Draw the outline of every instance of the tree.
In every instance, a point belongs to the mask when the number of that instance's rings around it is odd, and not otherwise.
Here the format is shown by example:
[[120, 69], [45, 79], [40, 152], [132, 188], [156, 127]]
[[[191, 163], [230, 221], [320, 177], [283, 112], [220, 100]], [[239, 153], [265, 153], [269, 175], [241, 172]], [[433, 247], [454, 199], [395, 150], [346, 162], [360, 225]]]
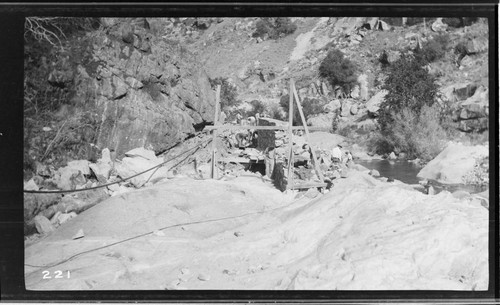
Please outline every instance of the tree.
[[319, 72], [320, 76], [328, 80], [333, 87], [340, 86], [346, 93], [350, 92], [351, 88], [356, 84], [357, 80], [357, 75], [355, 66], [349, 59], [344, 57], [344, 54], [340, 50], [336, 49], [332, 49], [321, 63], [319, 68]]
[[379, 122], [383, 131], [388, 130], [393, 123], [393, 116], [398, 113], [404, 108], [408, 108], [418, 116], [423, 105], [433, 106], [437, 92], [437, 86], [435, 83], [435, 78], [431, 75], [422, 67], [422, 63], [414, 58], [407, 56], [403, 56], [392, 64], [388, 70], [388, 75], [382, 88], [389, 91], [381, 105], [379, 112]]
[[234, 107], [240, 105], [241, 101], [237, 99], [237, 88], [228, 81], [227, 78], [218, 77], [214, 79], [209, 79], [212, 88], [215, 89], [217, 85], [221, 85], [220, 99], [221, 105], [221, 110], [226, 111]]

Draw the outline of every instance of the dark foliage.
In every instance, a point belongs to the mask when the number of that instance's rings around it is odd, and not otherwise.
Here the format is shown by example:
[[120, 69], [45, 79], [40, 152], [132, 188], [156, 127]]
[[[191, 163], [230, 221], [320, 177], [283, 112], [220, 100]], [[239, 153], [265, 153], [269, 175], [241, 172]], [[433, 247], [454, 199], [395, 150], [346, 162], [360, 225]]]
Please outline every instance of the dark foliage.
[[418, 49], [415, 55], [417, 59], [423, 64], [431, 63], [440, 59], [443, 58], [448, 48], [449, 43], [450, 39], [447, 34], [442, 34], [437, 36], [433, 39], [428, 41], [423, 45], [421, 49]]
[[221, 110], [226, 111], [230, 108], [234, 106], [238, 106], [241, 102], [241, 101], [237, 99], [237, 89], [235, 86], [228, 82], [227, 78], [218, 77], [214, 79], [209, 79], [211, 87], [216, 90], [217, 85], [221, 85], [220, 99], [221, 105]]
[[321, 63], [319, 69], [319, 73], [321, 77], [326, 79], [331, 83], [332, 87], [339, 86], [346, 92], [350, 92], [351, 88], [356, 84], [357, 80], [357, 70], [353, 62], [352, 62], [347, 58], [345, 58], [343, 53], [337, 49], [334, 49], [329, 52], [325, 58]]
[[296, 31], [297, 26], [291, 22], [291, 18], [280, 17], [276, 18], [262, 18], [256, 22], [256, 31], [251, 35], [254, 37], [258, 37], [263, 38], [267, 35], [271, 39], [277, 39], [291, 34]]
[[[311, 99], [306, 97], [305, 99], [301, 101], [302, 109], [304, 116], [306, 120], [311, 117], [315, 115], [320, 114], [324, 112], [324, 107], [328, 101], [320, 99], [312, 98]], [[294, 105], [293, 124], [297, 126], [302, 124], [302, 120], [296, 103], [294, 99]], [[289, 107], [289, 95], [283, 95], [280, 100], [280, 105], [284, 110], [287, 114], [286, 120], [288, 119]]]
[[248, 115], [253, 116], [258, 113], [261, 115], [263, 114], [266, 109], [265, 105], [260, 101], [258, 100], [252, 100], [250, 103], [252, 107], [252, 110], [248, 112]]
[[406, 108], [413, 112], [418, 116], [421, 108], [425, 105], [432, 106], [434, 102], [437, 92], [437, 88], [434, 77], [427, 72], [422, 66], [422, 62], [417, 59], [406, 56], [402, 56], [388, 68], [388, 75], [382, 88], [388, 90], [388, 93], [379, 111], [379, 122], [383, 131], [388, 131], [393, 123], [393, 115], [400, 112], [402, 109]]

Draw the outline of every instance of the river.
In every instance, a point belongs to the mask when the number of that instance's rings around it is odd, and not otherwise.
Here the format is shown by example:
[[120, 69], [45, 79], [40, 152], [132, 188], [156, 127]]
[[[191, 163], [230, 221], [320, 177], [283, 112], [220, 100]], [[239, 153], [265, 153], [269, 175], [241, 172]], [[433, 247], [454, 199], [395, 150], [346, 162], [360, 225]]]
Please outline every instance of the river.
[[[405, 161], [379, 160], [356, 160], [356, 163], [361, 165], [369, 169], [374, 169], [378, 171], [381, 176], [389, 178], [390, 177], [408, 184], [416, 184], [422, 179], [417, 177], [417, 175], [422, 168], [422, 166], [411, 162]], [[463, 190], [472, 193], [482, 192], [488, 188], [474, 185], [457, 184], [451, 185], [442, 184], [435, 181], [430, 181], [431, 184], [435, 189], [438, 192], [445, 190], [452, 192], [459, 190]]]

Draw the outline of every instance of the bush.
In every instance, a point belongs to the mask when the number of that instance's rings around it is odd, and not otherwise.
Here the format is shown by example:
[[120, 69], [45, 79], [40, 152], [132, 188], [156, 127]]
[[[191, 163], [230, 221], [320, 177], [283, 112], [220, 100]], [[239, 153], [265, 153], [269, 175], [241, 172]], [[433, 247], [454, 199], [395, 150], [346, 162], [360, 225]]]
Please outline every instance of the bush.
[[297, 26], [291, 22], [290, 18], [281, 17], [277, 18], [262, 18], [256, 22], [256, 29], [252, 36], [257, 37], [264, 38], [266, 34], [271, 39], [277, 39], [293, 33], [296, 30]]
[[237, 99], [237, 89], [235, 86], [228, 82], [227, 78], [218, 77], [214, 79], [209, 79], [212, 89], [216, 89], [217, 85], [221, 85], [221, 91], [220, 95], [221, 109], [223, 111], [227, 111], [241, 104], [241, 101]]
[[388, 75], [382, 88], [389, 91], [384, 100], [381, 104], [379, 112], [379, 122], [383, 132], [390, 128], [392, 123], [392, 114], [398, 113], [403, 109], [408, 108], [418, 116], [421, 108], [425, 105], [433, 106], [437, 92], [437, 88], [434, 77], [428, 73], [422, 66], [421, 62], [413, 58], [403, 56], [392, 64], [388, 70]]
[[261, 101], [257, 100], [252, 100], [250, 103], [252, 107], [252, 111], [251, 109], [247, 114], [250, 116], [256, 116], [254, 115], [258, 113], [261, 115], [265, 112], [266, 108], [264, 104]]
[[403, 108], [400, 112], [393, 114], [393, 119], [394, 123], [391, 127], [391, 131], [386, 134], [388, 146], [393, 151], [395, 150], [407, 153], [409, 158], [420, 158], [426, 161], [431, 160], [441, 152], [444, 147], [444, 141], [446, 138], [446, 133], [440, 124], [439, 110], [437, 107], [424, 105], [419, 115], [409, 108]]
[[[306, 97], [301, 103], [304, 116], [306, 120], [310, 117], [324, 112], [324, 107], [328, 101], [324, 100], [312, 98], [312, 99]], [[288, 119], [289, 105], [289, 95], [283, 95], [280, 100], [280, 105], [286, 113]], [[302, 120], [296, 103], [294, 99], [294, 112], [293, 125], [302, 125]]]
[[442, 34], [437, 36], [433, 39], [428, 41], [423, 45], [422, 49], [417, 50], [416, 54], [416, 58], [424, 64], [430, 63], [443, 58], [446, 52], [450, 39], [447, 34]]
[[319, 69], [319, 73], [321, 77], [326, 79], [331, 83], [332, 87], [339, 86], [345, 91], [343, 92], [349, 93], [352, 87], [356, 84], [357, 80], [357, 73], [355, 65], [348, 59], [344, 57], [343, 53], [337, 49], [334, 49], [329, 52], [325, 58], [321, 63]]

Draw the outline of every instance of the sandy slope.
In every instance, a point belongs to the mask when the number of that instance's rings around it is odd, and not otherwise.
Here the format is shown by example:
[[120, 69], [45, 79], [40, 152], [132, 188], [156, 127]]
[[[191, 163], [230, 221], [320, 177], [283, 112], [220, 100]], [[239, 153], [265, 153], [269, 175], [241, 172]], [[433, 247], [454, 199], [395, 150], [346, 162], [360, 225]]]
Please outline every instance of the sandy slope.
[[[348, 178], [337, 181], [331, 192], [312, 199], [305, 197], [295, 199], [274, 189], [269, 183], [255, 177], [243, 177], [230, 181], [175, 179], [146, 189], [112, 198], [98, 205], [65, 224], [51, 235], [26, 249], [26, 264], [41, 265], [56, 262], [80, 252], [170, 225], [207, 220], [213, 221], [181, 225], [152, 234], [79, 256], [61, 265], [50, 268], [26, 267], [26, 289], [321, 289], [426, 289], [487, 290], [488, 274], [488, 212], [479, 202], [456, 199], [446, 191], [431, 197], [415, 191], [403, 184], [383, 183], [363, 173], [351, 171]], [[71, 270], [71, 279], [42, 280], [42, 271]], [[70, 239], [81, 227], [87, 236], [77, 240]], [[238, 215], [246, 216], [217, 220]]]

